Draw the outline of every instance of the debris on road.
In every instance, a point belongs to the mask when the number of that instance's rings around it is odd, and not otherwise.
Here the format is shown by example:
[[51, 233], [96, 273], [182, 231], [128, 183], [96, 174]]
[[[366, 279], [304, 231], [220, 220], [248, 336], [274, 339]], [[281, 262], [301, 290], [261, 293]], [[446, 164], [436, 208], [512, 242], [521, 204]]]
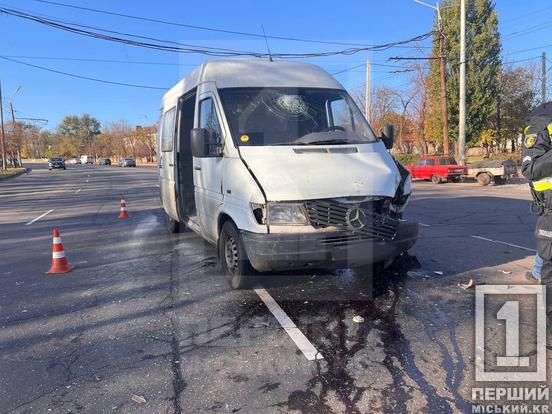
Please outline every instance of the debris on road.
[[139, 404], [143, 404], [147, 401], [146, 400], [143, 396], [139, 395], [133, 394], [131, 398], [132, 400], [133, 401]]
[[465, 290], [469, 289], [475, 286], [475, 283], [473, 279], [470, 279], [467, 284], [458, 283], [458, 286]]
[[433, 271], [434, 274], [442, 276], [443, 274], [444, 276], [444, 272], [440, 271]]
[[506, 274], [510, 274], [513, 272], [510, 271], [502, 270], [502, 273], [508, 275]]
[[354, 315], [352, 319], [354, 323], [359, 323], [359, 324], [364, 322], [364, 318], [363, 317], [359, 315]]

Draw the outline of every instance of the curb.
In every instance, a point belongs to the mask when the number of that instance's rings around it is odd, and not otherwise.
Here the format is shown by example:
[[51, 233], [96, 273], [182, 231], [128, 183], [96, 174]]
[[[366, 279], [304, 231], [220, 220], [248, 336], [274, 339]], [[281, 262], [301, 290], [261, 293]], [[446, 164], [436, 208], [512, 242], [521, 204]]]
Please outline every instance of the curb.
[[22, 171], [12, 175], [3, 177], [0, 177], [0, 181], [8, 180], [19, 176], [23, 174], [27, 174], [31, 172], [33, 170], [30, 168], [26, 168], [25, 171]]

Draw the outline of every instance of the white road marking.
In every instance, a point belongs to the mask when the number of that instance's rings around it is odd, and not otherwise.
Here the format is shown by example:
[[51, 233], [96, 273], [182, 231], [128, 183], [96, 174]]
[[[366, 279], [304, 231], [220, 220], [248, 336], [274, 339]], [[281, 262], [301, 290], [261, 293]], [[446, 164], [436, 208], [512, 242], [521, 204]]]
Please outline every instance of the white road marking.
[[86, 182], [88, 183], [89, 181], [87, 178]]
[[76, 190], [75, 194], [77, 194], [83, 189], [79, 188], [80, 189]]
[[154, 185], [158, 188], [160, 188], [159, 184]]
[[419, 222], [419, 225], [423, 227], [431, 227], [431, 225], [426, 224]]
[[310, 361], [317, 359], [323, 359], [323, 356], [319, 352], [305, 336], [267, 291], [264, 289], [254, 289], [257, 294], [287, 333], [307, 359]]
[[479, 236], [470, 236], [473, 238], [477, 239], [505, 245], [528, 251], [534, 253], [537, 251], [534, 249], [528, 248], [526, 247], [508, 243], [503, 241], [495, 240]]
[[53, 211], [53, 209], [51, 209], [46, 212], [42, 214], [34, 219], [30, 221], [25, 224], [27, 226], [32, 224], [40, 219], [44, 217]]

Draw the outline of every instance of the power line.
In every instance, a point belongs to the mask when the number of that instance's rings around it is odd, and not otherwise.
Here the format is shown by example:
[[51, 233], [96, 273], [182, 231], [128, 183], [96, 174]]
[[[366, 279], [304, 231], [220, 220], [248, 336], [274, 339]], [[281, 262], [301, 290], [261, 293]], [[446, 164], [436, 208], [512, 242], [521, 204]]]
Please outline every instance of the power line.
[[134, 64], [150, 65], [171, 66], [185, 66], [194, 67], [200, 65], [198, 64], [179, 63], [169, 62], [143, 61], [123, 60], [99, 59], [82, 58], [60, 57], [37, 56], [17, 55], [4, 55], [5, 57], [14, 58], [42, 60], [74, 61], [79, 62], [86, 62], [109, 63]]
[[131, 87], [136, 88], [156, 90], [167, 90], [168, 88], [144, 85], [126, 83], [95, 78], [75, 74], [57, 70], [36, 65], [3, 56], [0, 56], [0, 59], [27, 66], [58, 74], [80, 79], [97, 82], [108, 84]]
[[[162, 43], [165, 42], [155, 38], [153, 42], [146, 42], [118, 37], [94, 31], [82, 29], [83, 25], [66, 24], [53, 20], [15, 10], [0, 7], [0, 11], [10, 15], [31, 21], [54, 28], [93, 38], [157, 50], [181, 53], [192, 53], [223, 57], [268, 57], [267, 53], [254, 52], [192, 45], [182, 45], [176, 42], [168, 42], [173, 44], [172, 46]], [[380, 51], [387, 50], [396, 46], [424, 40], [432, 36], [432, 31], [409, 39], [392, 42], [380, 45], [373, 45], [368, 47], [356, 48], [350, 48], [343, 50], [322, 52], [304, 53], [276, 53], [272, 54], [273, 57], [284, 58], [300, 58], [323, 57], [339, 55], [350, 55], [365, 51]], [[144, 38], [143, 36], [132, 35], [127, 33], [115, 32], [127, 37]], [[95, 28], [93, 30], [103, 30]], [[113, 33], [113, 31], [106, 31]]]
[[[204, 26], [186, 24], [172, 21], [150, 18], [142, 16], [132, 15], [87, 7], [53, 1], [47, 0], [30, 0], [40, 3], [54, 5], [60, 7], [71, 8], [96, 13], [126, 18], [134, 20], [143, 21], [198, 30], [223, 33], [260, 38], [265, 38], [264, 34], [230, 30]], [[314, 39], [307, 39], [295, 37], [266, 35], [266, 38], [278, 40], [301, 42], [323, 44], [364, 47], [368, 47], [371, 46], [367, 44], [346, 42], [330, 41]]]

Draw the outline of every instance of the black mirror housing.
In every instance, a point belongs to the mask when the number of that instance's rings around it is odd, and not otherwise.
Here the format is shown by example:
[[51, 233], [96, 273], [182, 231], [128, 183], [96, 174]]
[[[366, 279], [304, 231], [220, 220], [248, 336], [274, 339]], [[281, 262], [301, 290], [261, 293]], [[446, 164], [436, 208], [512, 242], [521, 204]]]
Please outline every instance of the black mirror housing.
[[381, 139], [388, 150], [392, 149], [394, 144], [394, 126], [390, 124], [387, 124], [383, 126]]
[[209, 136], [208, 131], [204, 128], [195, 128], [191, 130], [191, 149], [193, 157], [204, 158], [209, 156]]

